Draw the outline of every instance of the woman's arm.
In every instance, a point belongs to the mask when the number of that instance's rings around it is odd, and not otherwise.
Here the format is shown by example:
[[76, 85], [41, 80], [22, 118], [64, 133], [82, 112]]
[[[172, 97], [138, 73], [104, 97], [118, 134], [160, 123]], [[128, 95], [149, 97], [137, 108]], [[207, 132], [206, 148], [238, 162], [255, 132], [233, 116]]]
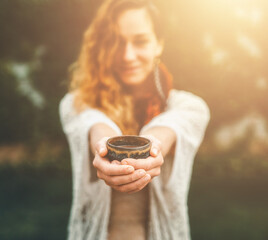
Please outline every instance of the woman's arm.
[[176, 135], [174, 131], [170, 128], [168, 127], [164, 127], [158, 126], [160, 127], [153, 127], [149, 129], [148, 129], [141, 134], [145, 135], [152, 136], [159, 140], [160, 144], [160, 146], [159, 147], [154, 145], [152, 147], [152, 151], [156, 151], [153, 149], [155, 148], [160, 150], [164, 158], [170, 150], [171, 148], [174, 144], [176, 140]]
[[[97, 142], [98, 143], [102, 138], [107, 137], [112, 137], [117, 135], [117, 133], [111, 128], [107, 125], [103, 123], [98, 123], [93, 126], [92, 127], [89, 132], [88, 135], [90, 146], [90, 148], [93, 154], [95, 154]], [[101, 149], [99, 150], [102, 152], [105, 150]], [[107, 155], [107, 152], [106, 153]]]
[[[136, 169], [143, 168], [153, 177], [160, 175], [161, 169], [163, 162], [163, 155], [164, 158], [176, 141], [176, 150], [175, 148], [176, 156], [180, 151], [180, 156], [184, 156], [183, 159], [194, 155], [196, 152], [203, 138], [204, 134], [209, 118], [209, 110], [205, 102], [200, 98], [190, 93], [173, 90], [169, 97], [168, 104], [166, 111], [157, 116], [150, 122], [142, 128], [141, 135], [145, 135], [153, 141], [151, 156], [144, 161], [144, 159], [135, 160], [131, 159], [126, 159], [121, 162], [132, 165]], [[185, 169], [189, 169], [191, 165], [191, 161], [184, 161]], [[155, 154], [155, 148], [157, 153], [159, 154]], [[176, 162], [175, 165], [179, 165]], [[158, 153], [157, 149], [160, 150]]]
[[77, 113], [73, 106], [74, 96], [73, 94], [66, 94], [60, 103], [59, 109], [61, 121], [64, 132], [67, 136], [70, 147], [72, 158], [72, 166], [74, 170], [74, 176], [75, 191], [81, 187], [81, 179], [88, 175], [83, 173], [88, 171], [90, 166], [89, 164], [89, 152], [95, 154], [93, 163], [98, 172], [99, 178], [103, 179], [106, 183], [108, 185], [121, 192], [133, 192], [142, 189], [149, 181], [150, 177], [142, 168], [138, 171], [134, 171], [133, 167], [129, 165], [127, 166], [122, 165], [118, 162], [114, 161], [112, 163], [105, 158], [107, 152], [106, 143], [107, 138], [116, 135], [120, 135], [121, 132], [117, 125], [103, 113], [95, 109], [87, 108], [83, 112]]
[[[158, 148], [162, 153], [162, 154], [164, 158], [175, 142], [176, 140], [176, 135], [174, 131], [170, 128], [166, 127], [153, 127], [143, 132], [143, 135], [153, 136], [154, 137], [160, 141], [161, 149], [159, 149], [160, 147], [154, 142], [153, 141], [152, 151], [156, 151], [154, 149], [155, 147], [157, 152]], [[91, 151], [94, 153], [96, 146], [97, 142], [103, 138], [106, 137], [112, 137], [117, 135], [115, 131], [105, 124], [103, 123], [99, 123], [94, 125], [91, 129], [89, 133], [89, 138]]]

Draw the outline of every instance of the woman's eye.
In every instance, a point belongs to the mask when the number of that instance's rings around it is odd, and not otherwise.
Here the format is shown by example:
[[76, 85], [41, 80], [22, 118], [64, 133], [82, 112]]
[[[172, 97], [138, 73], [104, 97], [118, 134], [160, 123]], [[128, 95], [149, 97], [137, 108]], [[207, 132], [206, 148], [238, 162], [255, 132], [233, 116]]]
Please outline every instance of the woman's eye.
[[143, 46], [147, 44], [148, 42], [148, 40], [146, 39], [142, 40], [138, 40], [134, 41], [134, 44], [137, 46]]

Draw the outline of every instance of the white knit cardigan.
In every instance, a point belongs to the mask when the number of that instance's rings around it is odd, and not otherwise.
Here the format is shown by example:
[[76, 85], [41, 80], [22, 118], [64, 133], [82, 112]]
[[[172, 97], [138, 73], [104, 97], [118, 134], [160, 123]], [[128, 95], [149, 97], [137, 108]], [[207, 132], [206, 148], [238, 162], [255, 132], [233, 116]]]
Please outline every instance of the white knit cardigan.
[[[193, 160], [204, 135], [205, 130], [210, 117], [209, 110], [205, 102], [200, 98], [188, 92], [175, 90], [173, 89], [170, 93], [165, 111], [151, 120], [151, 122], [144, 126], [141, 132], [149, 128], [157, 126], [164, 126], [173, 129], [177, 136], [175, 152], [172, 168], [170, 175], [166, 176], [168, 180], [164, 182], [161, 177], [155, 177], [149, 185], [149, 205], [150, 213], [148, 227], [148, 240], [190, 240], [190, 234], [188, 216], [187, 200], [192, 170]], [[115, 123], [99, 110], [89, 108], [78, 114], [74, 111], [73, 102], [74, 96], [68, 92], [60, 103], [60, 115], [63, 128], [68, 140], [70, 148], [72, 164], [73, 184], [73, 198], [71, 212], [68, 229], [68, 240], [106, 240], [107, 238], [111, 201], [111, 188], [105, 184], [105, 182], [99, 179], [91, 182], [90, 169], [92, 166], [89, 161], [89, 151], [88, 132], [93, 125], [101, 122], [108, 125], [121, 135], [121, 131]]]

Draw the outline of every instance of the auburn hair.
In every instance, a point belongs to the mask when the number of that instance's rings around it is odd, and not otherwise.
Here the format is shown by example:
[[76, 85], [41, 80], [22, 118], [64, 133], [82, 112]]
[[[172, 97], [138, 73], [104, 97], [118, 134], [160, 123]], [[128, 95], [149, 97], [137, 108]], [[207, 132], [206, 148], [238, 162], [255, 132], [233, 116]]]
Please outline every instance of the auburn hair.
[[[143, 99], [143, 105], [147, 107], [141, 111], [136, 111], [134, 107], [136, 102], [133, 96], [125, 91], [123, 86], [116, 78], [112, 68], [112, 64], [119, 45], [119, 40], [118, 31], [116, 25], [116, 20], [120, 13], [128, 9], [136, 9], [145, 8], [151, 18], [156, 36], [158, 39], [162, 38], [162, 34], [158, 11], [154, 4], [149, 0], [107, 0], [102, 5], [98, 11], [94, 19], [84, 34], [81, 50], [78, 59], [70, 68], [71, 74], [70, 91], [74, 92], [75, 96], [75, 108], [79, 113], [87, 107], [95, 108], [100, 110], [113, 120], [120, 128], [123, 134], [137, 134], [141, 127], [153, 117], [163, 111], [165, 101], [161, 98], [159, 94], [155, 94], [157, 90], [154, 83], [150, 93]], [[162, 85], [167, 97], [171, 85], [166, 83], [166, 79], [170, 79], [170, 76], [163, 65], [160, 68]], [[153, 73], [149, 77], [153, 79]]]

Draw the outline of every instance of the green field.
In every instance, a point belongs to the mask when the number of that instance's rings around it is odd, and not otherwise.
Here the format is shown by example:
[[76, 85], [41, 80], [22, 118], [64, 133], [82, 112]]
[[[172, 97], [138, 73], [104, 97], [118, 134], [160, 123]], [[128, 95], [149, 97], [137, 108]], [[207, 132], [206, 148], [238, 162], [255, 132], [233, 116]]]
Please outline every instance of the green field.
[[[267, 189], [268, 183], [268, 168], [264, 167], [267, 161], [263, 159], [256, 160], [244, 159], [246, 165], [250, 168], [249, 172], [245, 170], [239, 171], [230, 165], [231, 160], [208, 158], [198, 157], [195, 164], [189, 198], [189, 208], [192, 238], [194, 240], [253, 240], [268, 240], [268, 193]], [[61, 156], [60, 159], [47, 160], [42, 163], [34, 164], [29, 161], [24, 161], [18, 165], [0, 164], [0, 187], [1, 193], [0, 204], [1, 208], [0, 229], [0, 240], [34, 240], [54, 240], [65, 239], [71, 201], [71, 170], [68, 156]], [[255, 163], [255, 167], [249, 166], [249, 162]]]
[[[221, 173], [217, 171], [223, 164], [208, 166], [200, 166], [197, 160], [194, 170], [189, 199], [189, 206], [190, 220], [192, 232], [192, 239], [197, 240], [264, 240], [268, 239], [268, 172], [266, 167], [265, 170], [258, 160], [255, 164], [255, 169], [251, 167], [250, 175], [247, 171], [232, 170], [232, 168]], [[249, 159], [252, 163], [255, 160]], [[213, 173], [214, 169], [217, 172]], [[244, 160], [247, 165], [246, 159]]]

